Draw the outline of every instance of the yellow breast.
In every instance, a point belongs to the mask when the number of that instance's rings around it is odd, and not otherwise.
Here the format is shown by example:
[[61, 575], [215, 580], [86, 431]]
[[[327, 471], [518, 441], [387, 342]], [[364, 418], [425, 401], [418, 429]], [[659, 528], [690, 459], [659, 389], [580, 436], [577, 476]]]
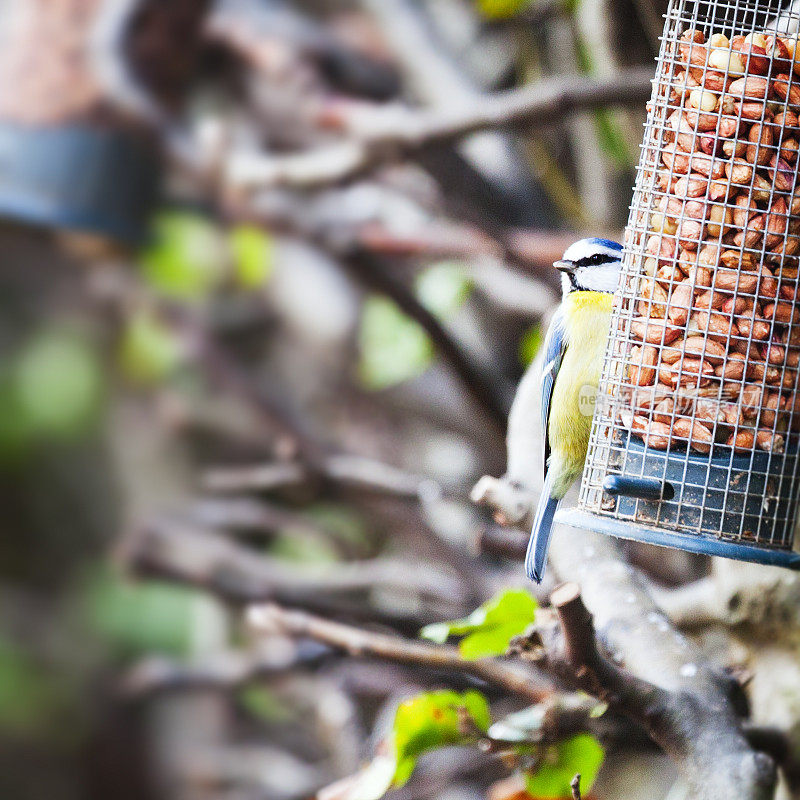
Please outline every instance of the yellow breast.
[[549, 429], [551, 452], [550, 468], [556, 470], [557, 486], [552, 496], [562, 496], [582, 471], [590, 435], [592, 418], [609, 329], [613, 296], [607, 293], [573, 291], [566, 298], [564, 304], [565, 333], [568, 346], [556, 380], [551, 402]]

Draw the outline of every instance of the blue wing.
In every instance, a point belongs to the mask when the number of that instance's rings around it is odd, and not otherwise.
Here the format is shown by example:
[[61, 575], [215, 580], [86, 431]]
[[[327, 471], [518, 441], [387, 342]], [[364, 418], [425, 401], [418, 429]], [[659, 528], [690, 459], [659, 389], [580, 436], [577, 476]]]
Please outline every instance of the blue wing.
[[541, 376], [541, 417], [544, 439], [544, 473], [547, 474], [547, 466], [550, 454], [549, 429], [550, 408], [554, 384], [562, 363], [564, 354], [567, 346], [565, 321], [563, 311], [559, 308], [552, 318], [544, 343], [545, 353]]

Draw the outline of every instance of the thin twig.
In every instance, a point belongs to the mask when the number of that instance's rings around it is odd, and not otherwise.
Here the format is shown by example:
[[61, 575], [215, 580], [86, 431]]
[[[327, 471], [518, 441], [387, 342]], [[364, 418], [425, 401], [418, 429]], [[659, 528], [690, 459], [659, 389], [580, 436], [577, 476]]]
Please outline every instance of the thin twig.
[[301, 611], [270, 605], [250, 607], [248, 620], [254, 630], [284, 634], [300, 638], [309, 638], [344, 651], [355, 657], [375, 657], [399, 663], [419, 665], [434, 669], [452, 670], [478, 678], [492, 685], [501, 687], [513, 695], [531, 702], [540, 702], [552, 695], [552, 689], [533, 672], [507, 661], [496, 659], [464, 660], [455, 647], [420, 643], [339, 623]]
[[511, 399], [511, 387], [505, 385], [505, 377], [491, 373], [488, 369], [477, 364], [454, 339], [444, 326], [415, 296], [408, 286], [380, 261], [369, 252], [356, 252], [342, 264], [366, 286], [391, 298], [403, 312], [420, 325], [430, 337], [437, 351], [459, 377], [467, 390], [481, 408], [485, 409], [490, 419], [500, 432], [504, 432]]

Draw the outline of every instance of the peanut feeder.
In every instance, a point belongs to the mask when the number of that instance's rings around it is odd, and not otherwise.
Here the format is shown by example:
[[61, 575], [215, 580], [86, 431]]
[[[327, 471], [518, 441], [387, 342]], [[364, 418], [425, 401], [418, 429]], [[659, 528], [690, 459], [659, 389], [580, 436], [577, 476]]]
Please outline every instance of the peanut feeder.
[[557, 518], [562, 522], [634, 539], [759, 562], [800, 567], [800, 554], [792, 550], [800, 483], [798, 447], [800, 436], [800, 304], [798, 300], [798, 269], [800, 253], [800, 120], [800, 49], [797, 32], [800, 15], [762, 4], [672, 1], [668, 9], [626, 235], [623, 276], [616, 302], [578, 508], [562, 511]]

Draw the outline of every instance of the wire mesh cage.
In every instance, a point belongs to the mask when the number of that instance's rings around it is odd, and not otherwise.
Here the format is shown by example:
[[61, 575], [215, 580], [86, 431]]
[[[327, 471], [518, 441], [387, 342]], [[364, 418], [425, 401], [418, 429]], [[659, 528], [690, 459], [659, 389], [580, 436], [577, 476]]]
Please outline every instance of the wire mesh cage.
[[764, 563], [800, 567], [800, 555], [792, 551], [800, 482], [798, 478], [800, 319], [798, 304], [798, 257], [800, 253], [800, 121], [800, 46], [796, 47], [800, 11], [769, 3], [672, 0], [667, 12], [626, 235], [623, 278], [617, 295], [577, 509], [561, 511], [559, 521], [624, 537]]

